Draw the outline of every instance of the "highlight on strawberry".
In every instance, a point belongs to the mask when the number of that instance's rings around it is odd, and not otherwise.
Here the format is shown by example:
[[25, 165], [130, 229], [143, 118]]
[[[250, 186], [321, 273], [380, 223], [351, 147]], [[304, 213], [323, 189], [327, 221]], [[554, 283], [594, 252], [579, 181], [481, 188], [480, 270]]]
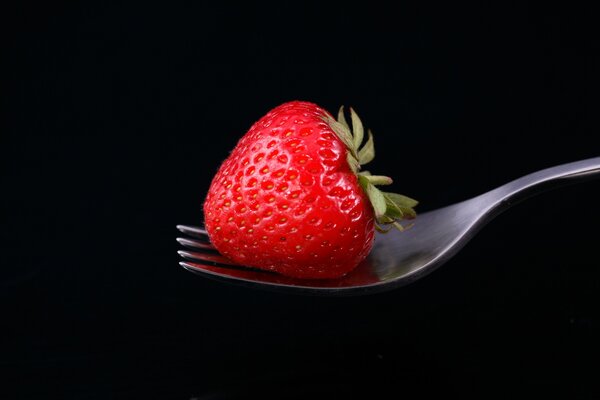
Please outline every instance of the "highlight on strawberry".
[[372, 248], [375, 230], [386, 232], [390, 229], [404, 230], [400, 221], [414, 218], [417, 201], [402, 195], [381, 190], [378, 186], [391, 185], [391, 177], [373, 174], [362, 168], [375, 157], [373, 136], [370, 130], [365, 133], [362, 122], [351, 108], [349, 124], [342, 106], [336, 118], [316, 104], [303, 101], [291, 101], [274, 108], [254, 124], [240, 140], [214, 176], [204, 203], [204, 221], [210, 240], [219, 252], [238, 264], [275, 272], [295, 278], [318, 279], [340, 278], [352, 270], [366, 258]]

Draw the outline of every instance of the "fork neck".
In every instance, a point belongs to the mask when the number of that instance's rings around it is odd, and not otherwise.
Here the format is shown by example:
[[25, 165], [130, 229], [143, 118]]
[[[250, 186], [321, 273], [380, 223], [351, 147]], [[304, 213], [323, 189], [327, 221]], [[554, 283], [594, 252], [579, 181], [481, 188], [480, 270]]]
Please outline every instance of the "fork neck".
[[557, 188], [572, 184], [590, 180], [600, 178], [600, 157], [596, 157], [588, 159], [560, 165], [529, 174], [508, 183], [483, 195], [502, 209], [504, 209], [535, 195]]

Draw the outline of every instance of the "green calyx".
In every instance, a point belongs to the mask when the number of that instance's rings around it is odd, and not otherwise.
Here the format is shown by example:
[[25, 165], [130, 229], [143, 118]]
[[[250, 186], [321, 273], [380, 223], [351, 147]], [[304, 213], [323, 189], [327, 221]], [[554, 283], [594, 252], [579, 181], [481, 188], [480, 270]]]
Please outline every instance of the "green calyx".
[[339, 110], [337, 120], [328, 115], [323, 118], [346, 146], [348, 150], [347, 159], [350, 168], [357, 176], [360, 185], [367, 195], [373, 208], [375, 216], [375, 228], [381, 232], [388, 232], [392, 227], [401, 231], [406, 228], [398, 221], [417, 217], [414, 208], [419, 202], [406, 196], [381, 190], [376, 186], [389, 185], [393, 182], [390, 177], [379, 175], [373, 175], [368, 171], [361, 171], [362, 166], [373, 160], [375, 155], [373, 135], [371, 131], [367, 130], [367, 141], [364, 140], [365, 133], [361, 120], [352, 108], [350, 108], [351, 126], [346, 120], [343, 105]]

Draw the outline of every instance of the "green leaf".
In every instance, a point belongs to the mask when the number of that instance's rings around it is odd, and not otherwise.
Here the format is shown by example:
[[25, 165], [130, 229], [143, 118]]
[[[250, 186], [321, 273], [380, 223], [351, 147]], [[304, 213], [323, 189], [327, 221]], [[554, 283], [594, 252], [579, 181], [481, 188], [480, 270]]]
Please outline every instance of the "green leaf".
[[367, 190], [367, 186], [370, 184], [368, 180], [368, 177], [361, 174], [358, 174], [357, 176], [359, 184], [366, 194]]
[[395, 220], [395, 219], [390, 216], [386, 215], [382, 215], [378, 220], [377, 222], [381, 224], [390, 224], [396, 221]]
[[365, 175], [371, 184], [376, 185], [389, 185], [393, 183], [392, 179], [390, 177], [379, 175], [372, 175], [368, 174], [370, 175]]
[[354, 174], [358, 174], [359, 168], [360, 170], [360, 165], [354, 156], [349, 152], [347, 154], [347, 161], [350, 167]]
[[400, 219], [404, 218], [404, 214], [403, 210], [390, 199], [387, 195], [387, 193], [383, 192], [386, 202], [387, 209], [385, 214], [395, 219]]
[[412, 219], [416, 218], [416, 213], [414, 209], [401, 206], [400, 208], [402, 211], [404, 215], [403, 219]]
[[400, 194], [394, 193], [390, 193], [386, 192], [385, 195], [398, 206], [406, 208], [412, 208], [418, 205], [418, 201], [406, 196]]
[[384, 234], [389, 232], [392, 228], [393, 227], [390, 227], [386, 229], [382, 227], [377, 223], [374, 224], [376, 230], [379, 232]]
[[367, 187], [366, 193], [373, 207], [375, 214], [376, 218], [378, 219], [384, 216], [387, 208], [385, 199], [382, 192], [373, 185], [369, 183]]
[[328, 118], [327, 122], [335, 133], [342, 141], [354, 156], [356, 158], [358, 158], [354, 144], [352, 135], [349, 129], [347, 128], [341, 123], [337, 121], [332, 118]]
[[358, 149], [362, 143], [364, 136], [364, 130], [362, 122], [356, 113], [353, 108], [350, 108], [351, 114], [352, 127], [354, 143], [354, 148]]
[[405, 230], [404, 226], [403, 226], [399, 223], [396, 221], [391, 224], [398, 230], [401, 231], [401, 232]]
[[374, 143], [372, 131], [368, 130], [368, 139], [364, 146], [358, 151], [358, 158], [360, 165], [364, 165], [368, 163], [374, 159], [375, 155]]
[[343, 125], [347, 128], [350, 129], [350, 128], [345, 118], [344, 111], [344, 107], [343, 105], [339, 108], [338, 112], [337, 121]]

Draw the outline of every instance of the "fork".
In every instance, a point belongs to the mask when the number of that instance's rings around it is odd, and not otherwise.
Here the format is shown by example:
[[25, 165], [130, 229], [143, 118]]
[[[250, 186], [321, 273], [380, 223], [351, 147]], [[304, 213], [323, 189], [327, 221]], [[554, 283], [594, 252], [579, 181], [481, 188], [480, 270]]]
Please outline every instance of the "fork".
[[551, 189], [600, 177], [600, 156], [549, 168], [527, 175], [473, 198], [445, 207], [418, 215], [411, 228], [405, 232], [392, 231], [385, 234], [377, 234], [371, 254], [358, 267], [342, 278], [329, 280], [304, 280], [291, 278], [274, 273], [237, 265], [218, 253], [210, 241], [206, 231], [201, 227], [178, 225], [177, 229], [187, 236], [177, 238], [178, 242], [187, 249], [177, 251], [185, 261], [180, 262], [181, 266], [191, 272], [221, 281], [257, 288], [317, 295], [358, 295], [391, 290], [419, 279], [445, 263], [461, 249], [479, 230], [496, 216], [524, 199]]

